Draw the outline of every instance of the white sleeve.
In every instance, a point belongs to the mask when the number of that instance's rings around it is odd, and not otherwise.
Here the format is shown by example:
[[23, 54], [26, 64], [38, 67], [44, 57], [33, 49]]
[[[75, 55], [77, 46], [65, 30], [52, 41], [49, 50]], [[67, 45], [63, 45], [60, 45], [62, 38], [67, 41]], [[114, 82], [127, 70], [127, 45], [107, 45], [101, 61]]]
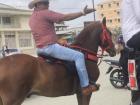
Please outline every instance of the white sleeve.
[[132, 6], [133, 9], [136, 17], [139, 22], [140, 22], [140, 0], [131, 0]]

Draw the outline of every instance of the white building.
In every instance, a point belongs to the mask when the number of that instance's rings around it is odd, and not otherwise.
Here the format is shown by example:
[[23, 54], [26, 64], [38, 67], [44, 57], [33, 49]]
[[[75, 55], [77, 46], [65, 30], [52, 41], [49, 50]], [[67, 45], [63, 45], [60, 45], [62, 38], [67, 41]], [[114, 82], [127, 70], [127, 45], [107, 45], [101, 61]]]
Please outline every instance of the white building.
[[3, 45], [7, 45], [10, 48], [16, 48], [20, 49], [23, 53], [34, 54], [35, 52], [35, 48], [34, 43], [29, 26], [28, 27], [28, 22], [29, 16], [30, 16], [32, 12], [28, 10], [25, 10], [17, 9], [13, 7], [3, 4], [0, 3], [0, 49]]

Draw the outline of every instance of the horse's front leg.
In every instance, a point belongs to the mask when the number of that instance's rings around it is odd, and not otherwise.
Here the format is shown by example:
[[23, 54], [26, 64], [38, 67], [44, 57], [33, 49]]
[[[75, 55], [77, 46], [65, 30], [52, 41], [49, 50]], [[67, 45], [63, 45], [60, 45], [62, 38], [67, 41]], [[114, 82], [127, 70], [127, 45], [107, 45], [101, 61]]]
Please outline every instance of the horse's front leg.
[[80, 93], [82, 92], [79, 92], [76, 94], [77, 96], [78, 105], [89, 105], [90, 101], [91, 95], [85, 96]]

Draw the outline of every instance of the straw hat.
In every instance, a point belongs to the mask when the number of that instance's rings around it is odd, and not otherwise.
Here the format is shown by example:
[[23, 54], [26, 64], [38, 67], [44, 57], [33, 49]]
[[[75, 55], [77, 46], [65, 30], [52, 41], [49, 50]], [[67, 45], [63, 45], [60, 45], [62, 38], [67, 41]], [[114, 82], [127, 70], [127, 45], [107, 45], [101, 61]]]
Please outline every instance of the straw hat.
[[31, 9], [33, 9], [36, 3], [43, 2], [45, 2], [49, 3], [49, 0], [33, 0], [33, 1], [29, 3], [28, 7]]

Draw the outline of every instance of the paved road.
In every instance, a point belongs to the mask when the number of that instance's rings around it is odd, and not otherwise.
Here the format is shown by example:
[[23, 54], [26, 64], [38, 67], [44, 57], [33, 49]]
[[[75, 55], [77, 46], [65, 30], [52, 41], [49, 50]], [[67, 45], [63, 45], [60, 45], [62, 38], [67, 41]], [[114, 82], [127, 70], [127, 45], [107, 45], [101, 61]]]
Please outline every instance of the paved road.
[[[129, 91], [125, 89], [116, 89], [110, 84], [109, 79], [109, 75], [106, 75], [105, 73], [108, 67], [108, 65], [103, 62], [99, 67], [100, 69], [101, 74], [99, 79], [98, 82], [99, 83], [101, 84], [101, 88], [99, 92], [94, 93], [91, 99], [90, 105], [129, 105], [130, 103], [130, 91]], [[33, 96], [29, 99], [26, 99], [24, 103], [21, 105], [77, 105], [77, 103], [76, 96], [74, 95], [72, 96], [62, 97], [54, 98], [50, 98], [37, 96]]]

